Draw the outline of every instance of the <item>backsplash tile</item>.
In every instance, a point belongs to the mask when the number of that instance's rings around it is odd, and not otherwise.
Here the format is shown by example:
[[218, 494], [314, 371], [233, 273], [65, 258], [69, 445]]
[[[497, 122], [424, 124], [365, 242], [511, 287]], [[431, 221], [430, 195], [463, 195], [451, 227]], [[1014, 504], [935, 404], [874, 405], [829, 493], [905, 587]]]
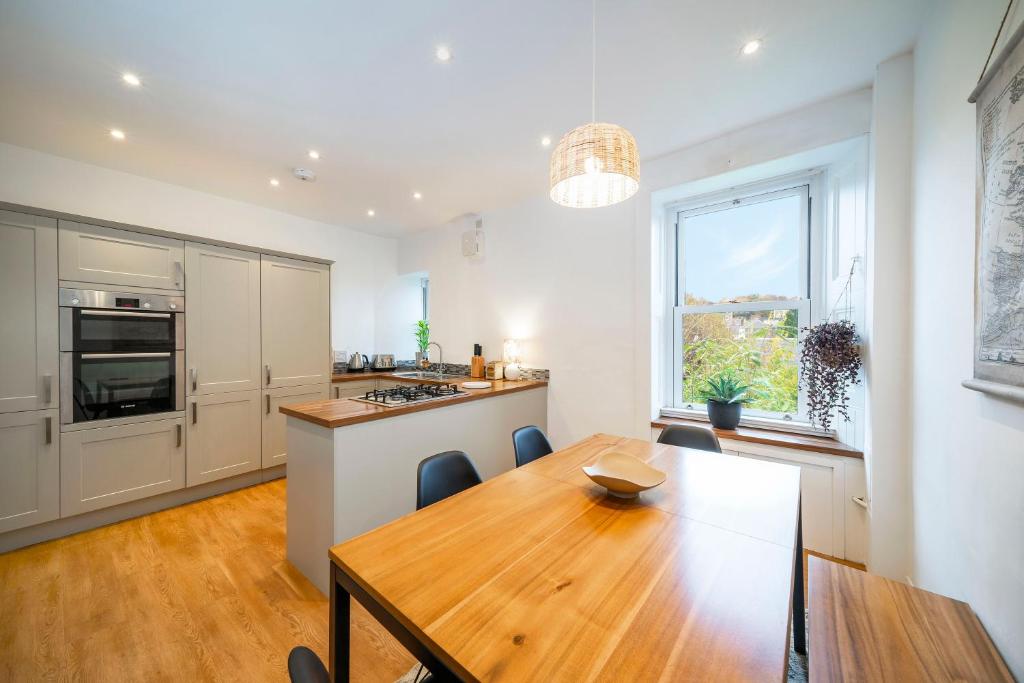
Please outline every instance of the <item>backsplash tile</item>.
[[[521, 368], [521, 379], [544, 381], [550, 381], [550, 371], [546, 369], [526, 368]], [[471, 371], [470, 366], [465, 364], [445, 363], [445, 372], [462, 376], [469, 376]], [[396, 360], [398, 371], [412, 371], [420, 369], [414, 360]], [[348, 370], [348, 363], [333, 363], [333, 370], [334, 374], [345, 374]], [[434, 372], [440, 372], [440, 364], [431, 363], [427, 370]]]

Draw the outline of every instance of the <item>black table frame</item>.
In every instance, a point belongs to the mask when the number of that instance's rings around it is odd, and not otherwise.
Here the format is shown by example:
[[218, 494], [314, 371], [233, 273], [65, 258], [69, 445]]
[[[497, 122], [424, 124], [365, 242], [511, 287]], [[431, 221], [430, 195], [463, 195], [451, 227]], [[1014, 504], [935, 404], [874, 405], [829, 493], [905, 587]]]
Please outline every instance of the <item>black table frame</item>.
[[[389, 612], [373, 597], [332, 561], [331, 568], [329, 633], [329, 667], [331, 680], [337, 683], [347, 683], [350, 679], [351, 599], [355, 599], [425, 667], [437, 682], [460, 681], [459, 677], [430, 650], [424, 643]], [[793, 647], [796, 652], [806, 655], [806, 623], [804, 589], [804, 566], [802, 532], [802, 505], [798, 502], [798, 510], [792, 602]]]

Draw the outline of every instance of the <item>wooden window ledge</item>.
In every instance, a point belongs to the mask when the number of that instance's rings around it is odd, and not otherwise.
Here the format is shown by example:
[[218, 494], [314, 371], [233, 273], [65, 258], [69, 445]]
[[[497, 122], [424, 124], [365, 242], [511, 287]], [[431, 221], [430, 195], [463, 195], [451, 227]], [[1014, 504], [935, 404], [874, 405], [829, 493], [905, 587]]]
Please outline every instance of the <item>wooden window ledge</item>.
[[719, 439], [748, 442], [781, 447], [863, 459], [863, 452], [847, 445], [834, 438], [808, 435], [762, 428], [740, 426], [735, 430], [714, 429], [707, 421], [663, 416], [651, 422], [651, 427], [662, 429], [673, 424], [691, 425], [712, 429]]

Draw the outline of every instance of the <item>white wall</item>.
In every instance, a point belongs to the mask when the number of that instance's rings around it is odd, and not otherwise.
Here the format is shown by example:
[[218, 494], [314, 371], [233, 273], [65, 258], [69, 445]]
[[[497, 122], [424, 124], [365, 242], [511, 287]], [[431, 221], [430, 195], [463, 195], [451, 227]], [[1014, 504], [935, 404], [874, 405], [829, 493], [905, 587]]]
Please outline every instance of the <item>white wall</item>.
[[[907, 397], [913, 407], [913, 570], [917, 586], [969, 601], [1018, 678], [1024, 680], [1024, 406], [1001, 401], [961, 388], [960, 381], [972, 376], [975, 233], [975, 107], [965, 101], [975, 84], [1006, 4], [1003, 0], [954, 1], [939, 2], [923, 30], [915, 51], [915, 96], [913, 272], [913, 348], [908, 361], [913, 367], [913, 392]], [[1012, 33], [1017, 22], [1009, 21], [1003, 37]]]
[[486, 360], [500, 359], [504, 338], [521, 339], [524, 366], [550, 369], [548, 432], [557, 447], [595, 432], [631, 433], [635, 407], [632, 396], [633, 368], [633, 209], [631, 201], [603, 210], [575, 210], [557, 206], [544, 195], [513, 207], [481, 213], [486, 236], [484, 259], [472, 262], [461, 256], [460, 233], [473, 225], [472, 219], [462, 219], [400, 241], [399, 266], [400, 272], [428, 271], [430, 276], [430, 320], [433, 339], [443, 346], [445, 361], [468, 363], [474, 343], [482, 343]]
[[906, 54], [879, 64], [875, 78], [871, 144], [867, 252], [866, 323], [861, 335], [864, 352], [866, 392], [865, 464], [867, 475], [870, 523], [868, 570], [903, 582], [909, 574], [910, 503], [909, 458], [911, 445], [910, 410], [906, 395], [912, 379], [909, 366], [910, 336], [908, 313], [912, 308], [911, 283], [911, 162], [913, 131], [913, 56]]
[[431, 324], [434, 338], [444, 346], [446, 359], [466, 363], [474, 342], [483, 343], [487, 359], [498, 358], [504, 337], [524, 338], [524, 365], [551, 369], [549, 397], [549, 432], [556, 446], [598, 431], [648, 437], [650, 417], [660, 405], [651, 377], [661, 372], [656, 365], [662, 351], [652, 330], [652, 314], [657, 326], [663, 306], [651, 288], [661, 289], [658, 251], [661, 220], [651, 206], [670, 197], [673, 186], [807, 151], [866, 133], [870, 125], [871, 91], [864, 89], [821, 102], [641, 164], [641, 190], [634, 199], [606, 209], [576, 210], [558, 207], [545, 194], [507, 208], [481, 212], [486, 236], [486, 256], [478, 263], [462, 258], [458, 235], [472, 224], [467, 218], [399, 240], [399, 272], [429, 271], [431, 282]]
[[0, 201], [8, 202], [102, 219], [196, 235], [259, 247], [334, 260], [331, 277], [332, 303], [332, 346], [372, 353], [375, 348], [377, 300], [382, 283], [395, 276], [396, 243], [393, 239], [378, 237], [165, 183], [19, 147], [0, 143]]

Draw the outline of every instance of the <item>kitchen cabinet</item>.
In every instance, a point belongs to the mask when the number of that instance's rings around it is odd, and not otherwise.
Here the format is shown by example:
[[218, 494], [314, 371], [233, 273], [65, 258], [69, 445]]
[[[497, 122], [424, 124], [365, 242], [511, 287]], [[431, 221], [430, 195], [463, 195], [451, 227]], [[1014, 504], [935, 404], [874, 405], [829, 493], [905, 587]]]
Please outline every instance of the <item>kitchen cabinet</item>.
[[179, 418], [65, 432], [61, 435], [60, 464], [60, 493], [61, 517], [67, 517], [183, 488], [185, 484], [185, 453], [184, 420]]
[[332, 366], [329, 335], [330, 317], [330, 297], [329, 266], [316, 263], [263, 254], [261, 258], [261, 299], [263, 388], [325, 384], [330, 382]]
[[60, 511], [59, 449], [58, 410], [50, 410], [0, 414], [0, 533], [57, 519]]
[[376, 381], [372, 379], [368, 380], [356, 381], [346, 381], [333, 384], [332, 389], [332, 398], [338, 399], [345, 398], [361, 397], [376, 388]]
[[233, 476], [261, 468], [261, 455], [260, 390], [247, 391], [193, 396], [188, 400], [187, 423], [187, 485], [192, 486]]
[[0, 324], [0, 413], [57, 408], [58, 401], [57, 220], [0, 210], [0, 310], [2, 317]]
[[189, 242], [185, 247], [186, 300], [187, 304], [186, 347], [187, 391], [191, 395], [260, 389], [260, 256], [252, 252]]
[[286, 417], [277, 410], [282, 405], [329, 399], [329, 384], [308, 387], [287, 387], [265, 390], [263, 394], [262, 431], [262, 465], [264, 469], [287, 463]]
[[59, 224], [59, 276], [61, 280], [98, 284], [176, 290], [182, 290], [184, 286], [184, 241], [176, 239], [61, 220]]

